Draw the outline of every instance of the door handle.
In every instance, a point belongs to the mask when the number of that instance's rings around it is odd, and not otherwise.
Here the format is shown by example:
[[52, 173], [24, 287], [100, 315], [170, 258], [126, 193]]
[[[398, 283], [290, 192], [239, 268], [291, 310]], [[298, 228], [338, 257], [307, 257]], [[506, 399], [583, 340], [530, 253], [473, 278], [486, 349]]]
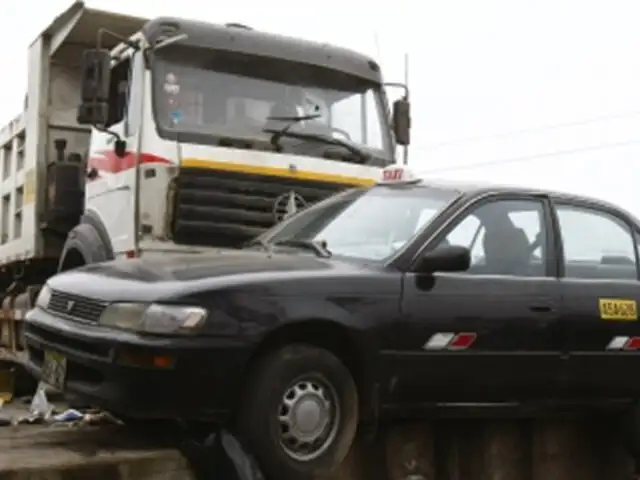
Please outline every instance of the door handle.
[[540, 304], [533, 304], [535, 305], [530, 305], [529, 309], [533, 312], [538, 313], [549, 313], [553, 311], [553, 310], [552, 306], [548, 305]]

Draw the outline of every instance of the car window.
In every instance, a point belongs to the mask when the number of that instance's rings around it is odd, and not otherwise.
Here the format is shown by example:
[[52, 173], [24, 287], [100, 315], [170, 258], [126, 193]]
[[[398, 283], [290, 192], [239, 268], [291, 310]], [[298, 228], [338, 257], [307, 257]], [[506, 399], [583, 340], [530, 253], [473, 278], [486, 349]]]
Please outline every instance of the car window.
[[396, 188], [384, 186], [379, 186], [364, 190], [355, 190], [336, 195], [307, 208], [285, 220], [263, 235], [262, 240], [272, 243], [294, 240], [312, 240], [326, 242], [329, 249], [334, 255], [377, 261], [382, 261], [392, 255], [411, 241], [419, 230], [423, 228], [460, 195], [458, 191], [424, 186], [411, 186], [407, 188]]
[[546, 261], [545, 243], [546, 235], [543, 204], [536, 200], [494, 200], [475, 208], [460, 221], [445, 238], [441, 245], [458, 245], [470, 248], [472, 261], [468, 273], [527, 276], [544, 276]]
[[628, 224], [616, 217], [600, 210], [568, 205], [557, 205], [556, 208], [564, 254], [564, 269], [566, 277], [577, 278], [610, 279], [637, 279], [637, 271], [635, 245], [632, 232]]

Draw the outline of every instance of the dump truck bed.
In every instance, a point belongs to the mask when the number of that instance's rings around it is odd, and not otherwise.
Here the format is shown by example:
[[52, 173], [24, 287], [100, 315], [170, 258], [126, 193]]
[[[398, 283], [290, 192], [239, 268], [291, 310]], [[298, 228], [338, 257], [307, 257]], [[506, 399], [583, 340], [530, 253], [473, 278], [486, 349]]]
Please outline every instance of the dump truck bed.
[[[28, 48], [28, 83], [25, 90], [24, 111], [0, 129], [0, 268], [36, 258], [56, 259], [62, 249], [66, 234], [47, 228], [48, 209], [52, 208], [51, 197], [56, 189], [53, 185], [55, 179], [50, 166], [58, 161], [54, 141], [66, 140], [66, 153], [76, 153], [84, 157], [88, 149], [91, 129], [76, 122], [76, 112], [80, 98], [83, 49], [96, 47], [98, 29], [104, 28], [126, 38], [138, 31], [147, 20], [142, 18], [88, 8], [80, 0], [54, 18]], [[121, 41], [110, 35], [104, 35], [102, 41], [103, 48], [112, 48]]]

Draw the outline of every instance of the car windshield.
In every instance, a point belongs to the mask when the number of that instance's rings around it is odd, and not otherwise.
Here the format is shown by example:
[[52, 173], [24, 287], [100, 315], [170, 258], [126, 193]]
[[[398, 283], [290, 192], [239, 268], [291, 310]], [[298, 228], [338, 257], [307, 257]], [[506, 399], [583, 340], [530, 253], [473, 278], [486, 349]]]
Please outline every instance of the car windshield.
[[275, 227], [260, 238], [264, 243], [273, 244], [290, 240], [299, 240], [325, 242], [329, 251], [334, 255], [377, 261], [383, 261], [410, 241], [412, 237], [448, 205], [460, 195], [457, 191], [423, 186], [397, 187], [378, 186], [367, 190], [352, 190], [335, 196], [313, 206]]
[[[345, 140], [365, 149], [372, 157], [372, 163], [385, 166], [390, 163], [393, 157], [381, 86], [364, 79], [336, 70], [274, 58], [176, 45], [162, 50], [153, 62], [154, 110], [160, 133], [163, 137], [198, 143], [233, 145], [232, 140], [239, 140], [253, 148], [269, 148], [272, 134], [264, 131], [281, 130], [290, 124], [289, 131]], [[284, 152], [323, 157], [328, 149], [347, 155], [346, 149], [310, 138], [296, 138], [282, 136], [279, 142]], [[283, 120], [300, 116], [313, 117], [298, 121]]]

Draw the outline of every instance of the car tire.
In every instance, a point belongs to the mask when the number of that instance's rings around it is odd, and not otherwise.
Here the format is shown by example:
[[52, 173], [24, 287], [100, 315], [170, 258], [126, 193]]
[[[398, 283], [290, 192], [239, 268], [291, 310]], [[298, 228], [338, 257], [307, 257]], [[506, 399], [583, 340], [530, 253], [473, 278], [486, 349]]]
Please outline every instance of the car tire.
[[[303, 480], [330, 473], [342, 462], [348, 453], [356, 434], [358, 422], [358, 392], [352, 375], [339, 359], [327, 350], [300, 344], [285, 346], [261, 358], [250, 374], [238, 414], [239, 432], [243, 441], [257, 459], [267, 478], [295, 480]], [[299, 418], [306, 409], [306, 419]]]

